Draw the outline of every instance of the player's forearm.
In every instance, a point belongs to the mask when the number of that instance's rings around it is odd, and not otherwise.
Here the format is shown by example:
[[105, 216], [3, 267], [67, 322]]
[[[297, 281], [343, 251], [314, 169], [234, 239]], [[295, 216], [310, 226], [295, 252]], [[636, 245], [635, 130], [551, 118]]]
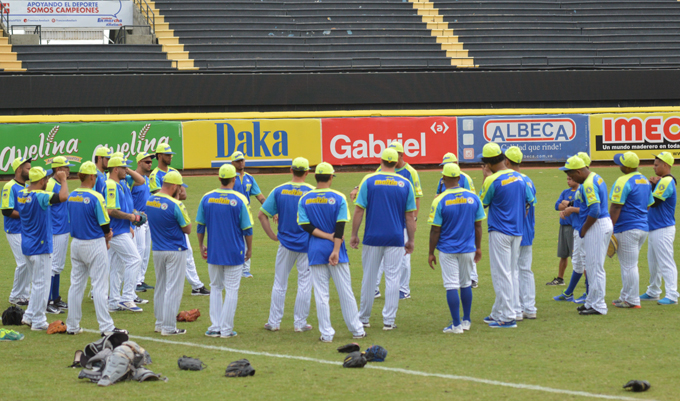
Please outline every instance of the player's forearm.
[[188, 226], [182, 227], [181, 228], [182, 232], [188, 235], [191, 234], [191, 224], [186, 225]]
[[203, 247], [204, 243], [204, 239], [205, 235], [204, 233], [197, 233], [197, 237], [199, 245], [199, 247]]
[[481, 249], [481, 242], [483, 233], [481, 221], [477, 221], [476, 223], [475, 221], [475, 246], [477, 250]]
[[622, 205], [616, 204], [611, 204], [609, 213], [613, 224], [615, 225], [619, 218], [622, 207]]
[[333, 240], [334, 244], [333, 253], [338, 253], [341, 247], [343, 241], [342, 238], [334, 238]]
[[66, 179], [63, 179], [61, 183], [60, 182], [61, 187], [59, 193], [59, 203], [67, 201], [69, 196], [69, 191], [68, 184]]
[[134, 186], [138, 186], [143, 185], [146, 183], [144, 177], [136, 171], [129, 168], [127, 170], [127, 174], [131, 176], [134, 182]]
[[352, 236], [354, 237], [358, 236], [358, 234], [362, 221], [364, 213], [364, 209], [356, 205], [355, 209], [354, 218], [352, 222]]
[[276, 237], [276, 235], [271, 228], [269, 217], [266, 215], [261, 211], [258, 214], [258, 218], [265, 233], [272, 239]]
[[108, 213], [110, 217], [123, 220], [127, 220], [134, 221], [135, 219], [134, 215], [123, 212], [121, 210], [117, 209], [108, 209]]
[[416, 205], [415, 218], [417, 219], [419, 213], [420, 205], [420, 198], [416, 198], [415, 201]]
[[591, 226], [597, 222], [597, 218], [595, 218], [591, 216], [587, 216], [586, 220], [581, 230], [581, 237], [584, 237], [587, 232], [590, 228]]
[[333, 235], [334, 234], [325, 232], [317, 228], [316, 228], [312, 231], [312, 235], [318, 238], [320, 238], [332, 241], [335, 239], [333, 239]]
[[250, 235], [243, 237], [245, 238], [246, 246], [248, 250], [252, 250], [252, 235]]
[[257, 200], [262, 204], [264, 203], [266, 199], [262, 194], [258, 194], [256, 197]]
[[410, 241], [414, 241], [414, 238], [416, 229], [415, 212], [407, 212], [406, 215], [406, 226], [408, 238]]
[[441, 229], [440, 227], [436, 226], [431, 226], [429, 244], [429, 255], [434, 255], [435, 249], [440, 237]]

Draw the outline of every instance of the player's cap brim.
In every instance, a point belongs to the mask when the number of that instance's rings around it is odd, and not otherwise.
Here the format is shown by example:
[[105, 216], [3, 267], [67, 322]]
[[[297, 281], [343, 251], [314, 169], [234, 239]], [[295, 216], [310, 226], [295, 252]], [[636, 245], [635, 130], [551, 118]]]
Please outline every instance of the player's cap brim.
[[623, 154], [616, 154], [613, 159], [614, 163], [620, 166], [623, 166], [622, 160], [621, 159], [623, 158]]
[[169, 154], [173, 155], [177, 153], [173, 152], [157, 152], [157, 154]]
[[564, 166], [560, 167], [559, 166], [559, 170], [564, 171], [569, 171], [573, 170]]
[[46, 170], [46, 176], [49, 176], [53, 174], [54, 173], [53, 169], [48, 169], [50, 170]]
[[184, 183], [183, 182], [182, 187], [187, 188], [188, 188], [188, 185]]

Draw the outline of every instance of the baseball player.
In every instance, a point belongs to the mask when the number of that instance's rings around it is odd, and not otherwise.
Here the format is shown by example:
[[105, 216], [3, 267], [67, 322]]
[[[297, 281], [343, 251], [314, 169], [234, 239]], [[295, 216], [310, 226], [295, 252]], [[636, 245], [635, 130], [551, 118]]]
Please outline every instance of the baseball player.
[[[125, 176], [130, 175], [133, 181], [131, 185], [140, 186], [145, 184], [144, 178], [133, 170], [129, 169], [126, 161], [118, 157], [112, 157], [107, 164], [110, 171], [110, 177], [106, 182], [106, 207], [111, 219], [111, 228], [113, 236], [109, 243], [110, 273], [109, 311], [126, 310], [134, 312], [140, 312], [144, 311], [135, 302], [136, 298], [135, 289], [141, 263], [141, 259], [134, 241], [132, 237], [133, 233], [130, 223], [139, 221], [140, 216], [135, 214], [131, 192]], [[123, 291], [121, 296], [121, 280], [124, 281]]]
[[95, 187], [95, 191], [99, 192], [102, 196], [106, 197], [106, 181], [108, 178], [106, 172], [108, 166], [108, 162], [112, 156], [113, 150], [103, 146], [96, 149], [95, 154], [94, 162], [96, 166], [98, 171], [97, 176], [97, 181]]
[[515, 303], [519, 296], [519, 290], [515, 284], [514, 278], [517, 274], [518, 261], [523, 227], [527, 206], [533, 203], [535, 199], [532, 192], [520, 174], [507, 168], [505, 162], [506, 158], [497, 143], [487, 143], [483, 148], [482, 156], [484, 180], [480, 195], [483, 205], [488, 208], [489, 253], [492, 281], [496, 297], [491, 314], [483, 320], [492, 328], [515, 328], [517, 314], [515, 308]]
[[[579, 218], [583, 222], [578, 235], [582, 240], [584, 255], [585, 269], [588, 273], [589, 286], [584, 304], [576, 308], [580, 315], [605, 315], [608, 310], [604, 299], [606, 286], [606, 273], [604, 267], [604, 263], [609, 242], [613, 231], [613, 226], [607, 208], [607, 189], [606, 184], [600, 176], [590, 171], [583, 159], [578, 156], [571, 156], [560, 170], [565, 171], [567, 175], [580, 184], [577, 196], [579, 203]], [[575, 272], [578, 266], [574, 264]]]
[[187, 248], [186, 235], [191, 234], [191, 222], [183, 203], [176, 198], [183, 183], [182, 177], [178, 171], [171, 171], [165, 175], [163, 183], [159, 191], [147, 200], [147, 214], [151, 232], [153, 257], [156, 278], [154, 299], [155, 331], [160, 332], [162, 336], [168, 336], [185, 334], [186, 330], [176, 328], [176, 315], [178, 314], [182, 296], [187, 258], [186, 254]]
[[[207, 259], [212, 291], [210, 297], [210, 315], [211, 325], [204, 335], [211, 337], [231, 338], [237, 336], [237, 332], [233, 330], [238, 298], [238, 294], [244, 261], [250, 259], [252, 247], [253, 222], [248, 201], [241, 193], [233, 190], [237, 174], [236, 170], [232, 164], [223, 164], [219, 171], [220, 188], [205, 194], [200, 201], [196, 219], [198, 224], [197, 234], [202, 257]], [[204, 244], [206, 231], [208, 235], [207, 248]]]
[[[572, 216], [567, 216], [564, 219], [561, 214], [559, 221], [560, 227], [558, 235], [558, 248], [557, 255], [560, 259], [558, 271], [558, 276], [546, 284], [550, 286], [565, 285], [564, 276], [568, 263], [568, 258], [572, 257], [572, 252], [574, 247], [573, 234], [574, 230], [572, 226]], [[567, 184], [570, 188], [563, 190], [555, 204], [555, 210], [561, 212], [573, 204], [574, 200], [579, 184], [567, 176]]]
[[523, 154], [520, 148], [516, 146], [511, 146], [504, 152], [510, 169], [520, 174], [528, 189], [532, 193], [534, 200], [528, 204], [524, 217], [522, 235], [517, 263], [517, 268], [513, 269], [516, 275], [515, 283], [518, 289], [518, 297], [515, 303], [516, 320], [521, 322], [524, 318], [529, 319], [535, 319], [537, 315], [537, 309], [535, 305], [535, 284], [534, 275], [531, 269], [532, 261], [532, 246], [535, 233], [535, 217], [536, 189], [532, 180], [527, 175], [520, 173], [520, 165], [523, 158]]
[[26, 186], [29, 179], [29, 172], [31, 168], [31, 158], [18, 157], [12, 163], [12, 167], [15, 174], [14, 178], [5, 184], [2, 191], [2, 196], [1, 205], [4, 222], [4, 230], [9, 244], [15, 259], [16, 265], [13, 284], [9, 298], [9, 302], [16, 305], [27, 306], [30, 293], [30, 284], [31, 278], [28, 273], [26, 261], [22, 251], [21, 242], [21, 222], [19, 213], [17, 200], [19, 192]]
[[[387, 147], [381, 155], [381, 171], [365, 176], [360, 185], [356, 200], [355, 217], [352, 226], [351, 246], [357, 250], [360, 241], [358, 233], [364, 214], [366, 214], [366, 225], [364, 235], [362, 255], [363, 274], [360, 313], [360, 320], [365, 327], [370, 327], [369, 321], [374, 300], [376, 279], [380, 263], [384, 264], [386, 286], [385, 295], [385, 305], [383, 311], [383, 330], [392, 330], [396, 328], [395, 322], [399, 298], [399, 282], [401, 274], [404, 253], [409, 254], [413, 252], [416, 223], [415, 219], [416, 205], [414, 190], [409, 180], [394, 172], [399, 158], [396, 149]], [[404, 240], [403, 229], [407, 229], [407, 241]]]
[[154, 168], [150, 174], [149, 179], [150, 192], [154, 193], [160, 190], [163, 184], [165, 175], [172, 171], [178, 171], [170, 166], [174, 153], [168, 144], [164, 143], [160, 143], [156, 148], [155, 155], [158, 160], [158, 164], [156, 168]]
[[619, 245], [617, 250], [623, 284], [619, 299], [613, 302], [615, 307], [640, 309], [638, 259], [641, 248], [648, 235], [648, 208], [654, 204], [651, 183], [636, 169], [639, 165], [639, 157], [633, 152], [627, 152], [622, 154], [616, 154], [613, 159], [624, 175], [618, 178], [611, 189], [610, 198], [611, 203], [609, 211], [613, 225], [613, 232]]
[[66, 320], [67, 334], [79, 334], [83, 331], [80, 325], [82, 314], [82, 302], [86, 285], [89, 276], [92, 284], [95, 310], [100, 332], [104, 335], [115, 332], [128, 332], [115, 327], [107, 306], [107, 297], [109, 274], [109, 258], [107, 254], [107, 244], [111, 239], [113, 234], [110, 227], [110, 221], [102, 195], [94, 190], [97, 180], [98, 171], [94, 163], [87, 161], [81, 165], [78, 176], [82, 184], [70, 194], [67, 204], [67, 211], [70, 221], [70, 233], [73, 238], [71, 245], [71, 284], [68, 295], [68, 302], [70, 306]]
[[[151, 172], [152, 162], [156, 155], [144, 152], [140, 153], [136, 156], [137, 166], [136, 172], [146, 181], [143, 185], [132, 186], [131, 192], [134, 210], [142, 213], [146, 213], [146, 203], [150, 195], [150, 185], [149, 176]], [[151, 236], [147, 220], [143, 225], [133, 227], [134, 233], [134, 238], [141, 260], [140, 273], [137, 280], [136, 291], [145, 292], [149, 289], [154, 289], [154, 287], [146, 284], [144, 280], [148, 265], [151, 248]]]
[[[330, 278], [334, 280], [344, 320], [354, 339], [367, 337], [364, 328], [359, 318], [355, 299], [352, 289], [348, 257], [343, 238], [345, 225], [350, 219], [345, 195], [331, 188], [335, 171], [332, 165], [323, 161], [315, 168], [315, 177], [317, 184], [317, 189], [307, 192], [301, 197], [298, 207], [298, 223], [309, 234], [308, 247], [309, 251], [308, 256], [314, 290], [319, 328], [321, 335], [319, 340], [327, 343], [332, 342], [335, 332], [331, 324], [329, 302], [329, 288]], [[364, 281], [372, 301], [375, 277], [369, 281]], [[396, 297], [397, 284], [395, 279], [392, 287], [394, 302], [398, 304]], [[376, 259], [374, 266], [376, 272], [381, 259]], [[401, 238], [401, 228], [397, 237]]]
[[[648, 258], [650, 274], [650, 283], [645, 294], [640, 297], [641, 300], [657, 300], [659, 305], [673, 305], [678, 303], [677, 278], [677, 269], [674, 259], [674, 250], [673, 245], [675, 234], [676, 183], [675, 179], [671, 174], [671, 168], [674, 162], [673, 156], [668, 152], [662, 152], [655, 156], [654, 169], [656, 176], [650, 178], [653, 188], [654, 203], [649, 210], [648, 219], [649, 229], [648, 252]], [[666, 295], [663, 299], [658, 300], [661, 294], [661, 279], [665, 281]]]
[[48, 302], [50, 286], [49, 281], [51, 276], [53, 247], [52, 240], [52, 218], [49, 207], [67, 200], [69, 196], [66, 175], [62, 170], [54, 175], [61, 186], [58, 194], [45, 191], [48, 182], [47, 173], [42, 167], [32, 167], [29, 171], [30, 185], [26, 188], [21, 190], [17, 198], [17, 203], [21, 221], [21, 248], [25, 257], [32, 288], [28, 307], [23, 316], [22, 323], [31, 327], [35, 331], [45, 331], [48, 326], [45, 313]]
[[[54, 205], [50, 208], [52, 216], [53, 244], [51, 285], [49, 298], [48, 313], [58, 313], [63, 309], [68, 309], [67, 303], [63, 302], [60, 295], [60, 274], [64, 270], [69, 241], [70, 227], [67, 210], [67, 202]], [[51, 165], [53, 173], [63, 171], [68, 178], [72, 165], [64, 156], [58, 156], [53, 158]], [[61, 186], [53, 176], [48, 180], [46, 192], [59, 193]]]
[[[307, 159], [299, 157], [292, 161], [291, 171], [292, 175], [292, 180], [273, 189], [260, 209], [258, 217], [265, 232], [272, 240], [279, 243], [276, 260], [269, 319], [264, 328], [271, 331], [278, 331], [284, 312], [284, 307], [288, 281], [288, 277], [295, 263], [297, 264], [298, 274], [298, 289], [294, 312], [294, 331], [299, 332], [310, 331], [313, 327], [306, 322], [309, 314], [311, 299], [311, 274], [308, 262], [308, 235], [297, 223], [298, 204], [301, 196], [315, 188], [311, 185], [304, 183], [309, 171], [309, 163]], [[278, 235], [273, 232], [270, 225], [269, 218], [278, 215]]]
[[[238, 174], [237, 175], [234, 190], [244, 195], [250, 205], [250, 197], [255, 196], [258, 201], [263, 204], [265, 200], [257, 183], [253, 176], [245, 172], [245, 155], [239, 151], [235, 151], [231, 157], [231, 162]], [[243, 266], [243, 278], [254, 278], [250, 271], [251, 260], [246, 260]]]
[[[431, 226], [428, 263], [433, 270], [437, 262], [434, 252], [438, 248], [441, 265], [442, 275], [447, 297], [447, 301], [453, 322], [442, 331], [445, 333], [463, 334], [464, 330], [469, 330], [471, 326], [472, 285], [471, 274], [473, 264], [481, 260], [482, 221], [486, 218], [483, 206], [479, 198], [472, 192], [459, 186], [459, 181], [462, 176], [459, 166], [455, 163], [446, 163], [443, 168], [442, 175], [444, 186], [444, 192], [437, 196], [431, 206], [428, 222]], [[463, 320], [460, 319], [460, 306], [462, 300], [463, 310]], [[460, 288], [460, 300], [457, 292]]]

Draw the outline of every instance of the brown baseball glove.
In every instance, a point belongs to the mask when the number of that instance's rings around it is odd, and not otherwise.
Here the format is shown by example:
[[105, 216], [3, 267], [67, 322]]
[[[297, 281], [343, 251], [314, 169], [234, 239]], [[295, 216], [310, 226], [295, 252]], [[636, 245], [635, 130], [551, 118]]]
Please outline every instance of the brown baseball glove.
[[191, 309], [193, 310], [186, 311], [182, 311], [178, 314], [176, 318], [178, 322], [192, 322], [197, 320], [201, 315], [199, 309]]
[[66, 325], [60, 319], [49, 324], [47, 331], [47, 334], [64, 333], [67, 331]]

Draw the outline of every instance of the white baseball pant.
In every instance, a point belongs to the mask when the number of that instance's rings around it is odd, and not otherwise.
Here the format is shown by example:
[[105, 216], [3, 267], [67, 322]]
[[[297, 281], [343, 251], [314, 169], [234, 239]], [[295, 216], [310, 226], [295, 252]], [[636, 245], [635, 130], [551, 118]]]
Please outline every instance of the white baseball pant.
[[464, 253], [452, 254], [439, 252], [439, 259], [442, 275], [444, 288], [447, 290], [457, 290], [461, 288], [471, 287], [471, 276], [472, 266], [474, 262], [474, 252], [470, 253]]
[[82, 302], [88, 278], [91, 279], [95, 310], [100, 332], [110, 332], [115, 328], [114, 323], [109, 313], [107, 304], [109, 272], [109, 259], [104, 237], [91, 240], [81, 240], [74, 238], [71, 244], [71, 283], [68, 294], [68, 301], [69, 307], [66, 322], [68, 332], [75, 332], [79, 330], [82, 317]]
[[653, 297], [660, 297], [662, 280], [665, 282], [666, 293], [666, 297], [677, 302], [679, 295], [677, 289], [677, 268], [674, 259], [674, 250], [673, 246], [676, 229], [675, 226], [670, 226], [654, 230], [649, 232], [648, 251], [648, 259], [650, 274], [650, 284], [647, 289], [647, 294]]
[[603, 314], [607, 314], [607, 306], [605, 301], [606, 289], [606, 273], [604, 268], [604, 264], [609, 243], [613, 230], [612, 220], [608, 217], [598, 219], [588, 230], [582, 240], [583, 247], [585, 255], [586, 269], [586, 274], [588, 275], [589, 289], [585, 303], [585, 308], [592, 308]]
[[514, 307], [519, 292], [514, 283], [515, 272], [519, 255], [519, 251], [521, 240], [521, 236], [510, 236], [497, 231], [491, 231], [489, 234], [489, 256], [491, 276], [495, 294], [495, 300], [490, 317], [496, 321], [507, 322], [515, 320], [517, 314]]
[[[251, 263], [251, 259], [248, 259], [250, 260], [244, 262], [242, 271], [244, 272], [242, 273], [249, 273], [250, 271]], [[249, 250], [248, 249], [247, 241], [246, 243], [244, 239], [245, 247], [245, 251]]]
[[620, 294], [620, 299], [634, 305], [640, 305], [639, 290], [639, 277], [638, 262], [640, 250], [648, 235], [648, 232], [637, 229], [633, 229], [614, 234], [618, 242], [618, 247], [617, 252], [621, 270], [622, 286]]
[[[348, 263], [341, 263], [335, 266], [329, 264], [321, 265], [310, 265], [312, 285], [313, 283], [319, 329], [323, 340], [332, 341], [335, 332], [331, 324], [330, 316], [329, 297], [329, 287], [330, 279], [333, 279], [337, 291], [344, 320], [349, 331], [355, 336], [364, 334], [363, 326], [359, 318], [356, 302], [351, 285], [351, 275]], [[376, 281], [374, 279], [369, 282], [372, 284]], [[379, 260], [376, 264], [376, 270]]]
[[[109, 242], [110, 247], [109, 251], [110, 273], [109, 308], [113, 309], [117, 308], [119, 302], [127, 302], [134, 301], [137, 297], [135, 291], [141, 263], [141, 259], [131, 233], [127, 232], [113, 237]], [[124, 282], [122, 294], [121, 293], [121, 281]]]
[[210, 297], [210, 315], [211, 325], [208, 330], [218, 332], [222, 335], [227, 335], [232, 333], [234, 325], [234, 318], [237, 307], [238, 299], [238, 294], [242, 272], [242, 265], [229, 266], [208, 264], [208, 268], [210, 279], [211, 290]]
[[8, 300], [12, 303], [22, 300], [28, 300], [30, 295], [31, 277], [28, 271], [26, 258], [23, 254], [21, 247], [21, 234], [12, 234], [6, 233], [6, 237], [15, 259], [16, 265], [12, 289]]
[[196, 266], [195, 261], [193, 255], [193, 250], [191, 246], [189, 237], [186, 233], [185, 235], [187, 246], [187, 252], [186, 275], [186, 279], [190, 284], [193, 290], [199, 289], [205, 286], [201, 281], [198, 275]]
[[[411, 254], [405, 254], [402, 261], [401, 267], [400, 282], [400, 286], [399, 290], [406, 294], [410, 294], [411, 263]], [[376, 291], [378, 291], [381, 280], [384, 270], [383, 262], [381, 262], [378, 272], [376, 283]], [[408, 241], [408, 236], [406, 228], [404, 231], [404, 242]]]
[[294, 328], [304, 328], [307, 324], [307, 319], [310, 309], [312, 284], [311, 283], [311, 273], [309, 267], [307, 254], [292, 251], [279, 244], [275, 266], [275, 274], [273, 286], [268, 324], [274, 327], [279, 327], [284, 314], [285, 298], [287, 290], [288, 278], [293, 267], [297, 262], [298, 278], [298, 287], [294, 311]]
[[67, 234], [53, 235], [52, 271], [52, 276], [59, 274], [64, 270], [68, 248], [69, 239], [70, 235], [66, 233]]
[[585, 271], [586, 262], [585, 264], [585, 253], [583, 241], [578, 230], [573, 230], [573, 245], [571, 261], [572, 261], [573, 271], [576, 273], [583, 274]]
[[143, 225], [138, 227], [133, 227], [135, 233], [134, 238], [137, 249], [141, 259], [140, 272], [138, 277], [137, 284], [140, 284], [145, 281], [145, 276], [148, 266], [151, 248], [151, 235], [148, 222]]
[[33, 328], [38, 328], [47, 327], [46, 310], [50, 289], [51, 266], [52, 268], [51, 254], [40, 254], [38, 255], [25, 255], [28, 271], [31, 278], [32, 287], [30, 297], [29, 304], [23, 316], [23, 320], [31, 323]]
[[517, 279], [515, 282], [518, 290], [517, 302], [515, 308], [516, 316], [522, 316], [522, 312], [529, 313], [536, 313], [537, 309], [535, 305], [535, 294], [536, 296], [534, 275], [531, 268], [532, 266], [532, 246], [520, 246], [516, 269], [514, 269]]
[[154, 313], [156, 320], [155, 327], [160, 328], [162, 333], [173, 332], [176, 328], [176, 315], [178, 314], [183, 292], [187, 257], [184, 251], [153, 251], [153, 259], [156, 278], [154, 297]]
[[405, 247], [398, 247], [372, 246], [364, 245], [362, 251], [363, 276], [362, 283], [361, 302], [359, 319], [363, 323], [369, 323], [372, 307], [374, 302], [375, 288], [375, 284], [379, 267], [382, 261], [384, 266], [386, 287], [385, 292], [385, 305], [383, 309], [383, 324], [388, 325], [394, 324], [398, 308], [399, 298], [399, 282], [401, 271], [401, 267], [405, 251]]

